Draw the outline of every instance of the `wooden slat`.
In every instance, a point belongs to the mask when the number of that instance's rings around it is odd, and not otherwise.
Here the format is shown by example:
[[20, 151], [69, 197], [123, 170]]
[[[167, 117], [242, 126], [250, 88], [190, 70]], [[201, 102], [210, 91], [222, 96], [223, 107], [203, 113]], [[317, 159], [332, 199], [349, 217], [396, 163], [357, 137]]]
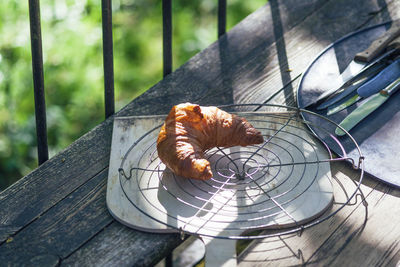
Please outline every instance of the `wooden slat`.
[[[107, 228], [99, 236], [103, 235], [109, 240], [102, 244], [107, 244], [109, 254], [104, 251], [104, 246], [98, 243], [95, 250], [88, 252], [92, 256], [83, 258], [79, 256], [83, 251], [75, 253], [73, 257], [65, 262], [72, 263], [78, 261], [98, 261], [102, 259], [111, 262], [115, 261], [114, 257], [118, 257], [118, 261], [131, 265], [161, 261], [166, 249], [171, 250], [181, 242], [180, 238], [175, 235], [153, 235], [131, 230], [115, 222], [107, 210], [105, 203], [107, 169], [101, 172], [66, 198], [58, 203], [42, 216], [26, 227], [0, 247], [0, 261], [4, 264], [10, 263], [20, 265], [30, 262], [36, 262], [38, 254], [46, 260], [57, 258], [57, 263], [79, 249], [80, 246], [89, 240], [101, 229]], [[125, 250], [124, 256], [118, 254]], [[133, 258], [132, 255], [139, 255]], [[113, 251], [115, 255], [110, 255]], [[97, 241], [93, 239], [92, 243]], [[116, 231], [116, 233], [109, 232]]]
[[94, 265], [107, 266], [137, 266], [153, 266], [158, 262], [182, 242], [179, 236], [172, 234], [153, 234], [136, 231], [124, 226], [117, 222], [114, 222], [72, 255], [65, 260], [62, 265], [90, 266]]
[[42, 216], [24, 228], [15, 236], [0, 247], [0, 260], [2, 263], [11, 262], [18, 265], [29, 261], [37, 255], [53, 255], [62, 258], [66, 257], [86, 242], [97, 232], [111, 223], [113, 219], [108, 213], [104, 202], [106, 190], [106, 180], [109, 169], [105, 169], [67, 197], [55, 205]]

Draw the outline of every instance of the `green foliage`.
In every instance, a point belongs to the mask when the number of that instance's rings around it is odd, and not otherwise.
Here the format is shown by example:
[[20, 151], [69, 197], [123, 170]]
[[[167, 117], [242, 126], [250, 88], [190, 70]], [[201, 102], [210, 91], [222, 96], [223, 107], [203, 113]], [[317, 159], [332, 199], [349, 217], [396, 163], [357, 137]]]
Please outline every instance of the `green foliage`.
[[[101, 0], [41, 0], [41, 14], [47, 117], [49, 150], [51, 156], [63, 149], [104, 119], [101, 11]], [[36, 140], [34, 110], [28, 8], [28, 1], [2, 0], [0, 6], [0, 111], [2, 115], [0, 119], [0, 191], [37, 166]], [[119, 109], [162, 79], [162, 31], [161, 0], [113, 0], [113, 27], [116, 109]], [[178, 67], [195, 54], [205, 48], [217, 39], [217, 0], [197, 0], [193, 1], [173, 0], [173, 40], [174, 68]], [[228, 0], [228, 29], [266, 2], [262, 0]]]

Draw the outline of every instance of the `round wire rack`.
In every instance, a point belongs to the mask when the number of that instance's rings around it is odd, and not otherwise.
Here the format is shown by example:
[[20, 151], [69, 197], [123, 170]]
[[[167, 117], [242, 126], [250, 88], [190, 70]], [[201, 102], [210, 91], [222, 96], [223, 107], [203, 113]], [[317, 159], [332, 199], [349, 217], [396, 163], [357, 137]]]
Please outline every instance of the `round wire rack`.
[[[156, 141], [161, 125], [156, 126], [131, 145], [122, 159], [119, 169], [119, 183], [126, 197], [133, 206], [153, 220], [179, 232], [183, 235], [188, 234], [230, 239], [255, 239], [299, 232], [328, 220], [358, 196], [362, 196], [362, 202], [366, 205], [360, 186], [364, 175], [363, 166], [364, 158], [355, 140], [342, 128], [353, 143], [359, 158], [349, 157], [337, 137], [331, 133], [331, 128], [327, 129], [320, 127], [329, 123], [335, 128], [340, 126], [334, 122], [318, 114], [294, 107], [264, 104], [223, 105], [219, 108], [232, 112], [236, 110], [254, 110], [243, 116], [264, 135], [264, 144], [243, 147], [223, 148], [213, 148], [205, 152], [205, 157], [212, 164], [213, 178], [203, 181], [179, 177], [166, 168], [157, 156]], [[330, 164], [336, 162], [344, 162], [360, 172], [350, 193], [343, 187], [348, 200], [337, 205], [330, 205], [306, 219], [298, 219], [305, 211], [301, 209], [305, 202], [310, 201], [310, 192], [317, 192], [320, 196], [316, 202], [333, 202], [334, 195], [332, 190], [332, 199], [324, 192], [327, 181], [332, 184], [336, 181], [326, 174], [330, 172]], [[328, 146], [315, 131], [309, 129], [318, 129], [331, 139]], [[341, 148], [342, 156], [332, 152], [332, 143]], [[304, 119], [303, 112], [318, 119], [311, 122]], [[250, 233], [263, 229], [272, 229], [256, 236]], [[163, 201], [170, 201], [174, 206], [172, 210], [165, 206]], [[323, 124], [314, 122], [324, 120]]]

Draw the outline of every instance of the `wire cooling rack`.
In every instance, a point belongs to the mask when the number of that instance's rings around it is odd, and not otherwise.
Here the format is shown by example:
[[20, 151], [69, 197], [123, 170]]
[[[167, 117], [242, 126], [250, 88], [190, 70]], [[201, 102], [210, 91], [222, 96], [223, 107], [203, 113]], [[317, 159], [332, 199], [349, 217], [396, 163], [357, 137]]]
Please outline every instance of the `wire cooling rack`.
[[[362, 195], [360, 187], [363, 177], [363, 157], [357, 144], [351, 136], [347, 133], [354, 144], [354, 149], [358, 152], [359, 158], [349, 157], [334, 134], [323, 128], [315, 121], [323, 120], [338, 127], [336, 123], [309, 111], [292, 107], [262, 104], [230, 105], [220, 108], [228, 111], [257, 109], [257, 112], [245, 112], [238, 115], [244, 117], [264, 135], [264, 144], [243, 147], [223, 148], [216, 147], [205, 152], [206, 157], [210, 162], [214, 176], [209, 180], [203, 181], [179, 177], [166, 168], [157, 156], [156, 143], [157, 136], [162, 124], [157, 125], [135, 140], [122, 155], [118, 169], [118, 179], [121, 190], [133, 208], [124, 212], [130, 212], [134, 209], [147, 219], [177, 232], [214, 238], [231, 239], [254, 239], [299, 232], [327, 220], [333, 216], [358, 195]], [[347, 193], [347, 201], [339, 205], [331, 206], [334, 196], [330, 171], [330, 163], [342, 161], [351, 164], [354, 169], [360, 170], [355, 189]], [[337, 155], [312, 131], [307, 127], [311, 122], [303, 120], [302, 113], [318, 117], [311, 125], [328, 135], [341, 150], [343, 155]], [[255, 236], [251, 232], [262, 229], [274, 229]]]

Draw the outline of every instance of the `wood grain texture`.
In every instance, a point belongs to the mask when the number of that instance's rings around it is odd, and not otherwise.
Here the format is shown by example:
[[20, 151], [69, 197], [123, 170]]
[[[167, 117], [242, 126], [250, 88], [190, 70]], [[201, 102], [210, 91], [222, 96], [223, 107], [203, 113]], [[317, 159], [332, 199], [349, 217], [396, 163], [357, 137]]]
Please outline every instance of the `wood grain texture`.
[[67, 256], [88, 240], [100, 229], [104, 228], [114, 220], [107, 214], [107, 210], [103, 199], [105, 198], [107, 169], [92, 178], [85, 184], [61, 201], [55, 205], [39, 218], [20, 231], [13, 238], [11, 242], [7, 242], [0, 247], [0, 259], [3, 263], [9, 261], [17, 264], [27, 262], [36, 256], [45, 254], [52, 255], [62, 258]]
[[[360, 28], [400, 17], [400, 0], [309, 0], [305, 1], [291, 0], [282, 1], [270, 0], [267, 5], [253, 13], [216, 42], [193, 58], [117, 113], [118, 116], [130, 115], [165, 114], [173, 104], [189, 101], [205, 105], [262, 102], [295, 105], [295, 93], [299, 76], [324, 47], [344, 35]], [[74, 265], [153, 265], [181, 242], [178, 235], [157, 235], [131, 230], [112, 219], [105, 207], [105, 184], [110, 150], [113, 118], [111, 117], [31, 173], [0, 193], [0, 258], [11, 265], [16, 265], [22, 261], [11, 252], [17, 252], [25, 262]], [[360, 202], [355, 210], [348, 209], [327, 223], [330, 227], [319, 225], [298, 238], [278, 240], [276, 244], [283, 246], [293, 259], [287, 263], [299, 264], [302, 260], [317, 264], [346, 264], [349, 259], [363, 263], [395, 265], [399, 259], [398, 228], [393, 228], [393, 223], [398, 222], [399, 192], [367, 179], [363, 188], [370, 204], [368, 210], [368, 221], [365, 225], [365, 210]], [[271, 249], [267, 253], [270, 261], [261, 263], [275, 265], [274, 256], [282, 258]], [[383, 218], [389, 218], [389, 224], [382, 225]], [[345, 173], [340, 175], [352, 176]]]
[[136, 231], [124, 226], [118, 222], [114, 221], [111, 225], [107, 227], [82, 247], [64, 260], [61, 265], [70, 266], [116, 266], [153, 266], [163, 258], [182, 242], [179, 236], [174, 234], [154, 234]]

